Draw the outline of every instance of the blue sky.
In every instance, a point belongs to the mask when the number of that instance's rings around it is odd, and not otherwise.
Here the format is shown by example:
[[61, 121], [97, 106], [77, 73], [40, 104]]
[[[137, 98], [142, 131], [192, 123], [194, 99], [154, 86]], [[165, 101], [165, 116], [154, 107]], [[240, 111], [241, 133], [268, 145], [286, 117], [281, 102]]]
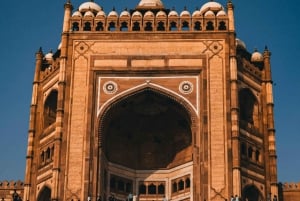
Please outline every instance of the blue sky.
[[[24, 180], [29, 114], [35, 58], [35, 53], [41, 46], [46, 54], [51, 49], [55, 50], [59, 44], [63, 18], [63, 6], [66, 0], [37, 0], [23, 1], [1, 1], [2, 13], [0, 20], [0, 36], [1, 40], [0, 57], [0, 89], [1, 93], [0, 104], [1, 115], [0, 120], [0, 180]], [[276, 138], [278, 161], [278, 182], [300, 182], [300, 159], [299, 155], [300, 129], [298, 128], [300, 121], [298, 117], [300, 113], [300, 42], [299, 38], [300, 34], [299, 23], [300, 16], [298, 0], [283, 1], [279, 0], [254, 0], [250, 1], [232, 0], [235, 6], [235, 18], [237, 37], [241, 39], [246, 43], [247, 49], [251, 52], [256, 48], [262, 52], [266, 44], [272, 53], [271, 61], [274, 85], [275, 118]], [[119, 13], [125, 8], [132, 9], [138, 4], [140, 0], [95, 0], [95, 2], [102, 6], [107, 14], [114, 6]], [[189, 11], [193, 12], [197, 6], [199, 8], [209, 0], [163, 0], [165, 7], [170, 8], [174, 7], [180, 13], [186, 5]], [[71, 0], [75, 11], [83, 1], [79, 0]], [[217, 1], [226, 7], [226, 0]]]

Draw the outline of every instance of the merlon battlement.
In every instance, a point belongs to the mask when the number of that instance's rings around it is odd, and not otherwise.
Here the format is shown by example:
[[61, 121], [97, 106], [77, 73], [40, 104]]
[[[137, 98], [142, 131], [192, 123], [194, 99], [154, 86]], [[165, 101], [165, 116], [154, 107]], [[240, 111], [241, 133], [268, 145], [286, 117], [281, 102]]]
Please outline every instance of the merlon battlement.
[[23, 189], [24, 187], [24, 183], [21, 181], [20, 180], [16, 181], [13, 180], [9, 181], [5, 180], [4, 181], [0, 181], [0, 190], [9, 189]]

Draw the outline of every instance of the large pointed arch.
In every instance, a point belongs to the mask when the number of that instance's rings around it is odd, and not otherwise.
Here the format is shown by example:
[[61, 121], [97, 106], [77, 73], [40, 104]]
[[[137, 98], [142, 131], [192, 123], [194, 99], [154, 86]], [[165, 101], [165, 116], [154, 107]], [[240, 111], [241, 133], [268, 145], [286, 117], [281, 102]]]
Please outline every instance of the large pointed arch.
[[[105, 156], [109, 161], [134, 169], [144, 169], [169, 168], [186, 162], [192, 159], [192, 127], [195, 127], [195, 114], [192, 114], [193, 109], [181, 98], [170, 94], [153, 87], [146, 87], [132, 91], [108, 104], [106, 108], [101, 111], [99, 118], [99, 131], [98, 135], [99, 141], [99, 145], [102, 149]], [[120, 152], [126, 155], [126, 161]]]

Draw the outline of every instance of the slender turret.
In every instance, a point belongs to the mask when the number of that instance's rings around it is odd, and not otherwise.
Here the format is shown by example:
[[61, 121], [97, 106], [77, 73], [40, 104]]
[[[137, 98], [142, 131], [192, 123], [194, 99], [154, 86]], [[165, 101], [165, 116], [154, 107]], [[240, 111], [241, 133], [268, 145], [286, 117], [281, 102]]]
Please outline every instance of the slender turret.
[[33, 161], [34, 140], [35, 135], [36, 131], [35, 132], [36, 124], [37, 109], [38, 97], [38, 89], [40, 76], [40, 72], [42, 65], [43, 57], [43, 53], [41, 47], [37, 52], [36, 54], [35, 71], [33, 84], [32, 97], [30, 109], [29, 132], [28, 130], [28, 142], [26, 160], [25, 180], [24, 187], [24, 196], [23, 200], [27, 201], [27, 200], [31, 199], [29, 197], [31, 194], [31, 175], [30, 173]]

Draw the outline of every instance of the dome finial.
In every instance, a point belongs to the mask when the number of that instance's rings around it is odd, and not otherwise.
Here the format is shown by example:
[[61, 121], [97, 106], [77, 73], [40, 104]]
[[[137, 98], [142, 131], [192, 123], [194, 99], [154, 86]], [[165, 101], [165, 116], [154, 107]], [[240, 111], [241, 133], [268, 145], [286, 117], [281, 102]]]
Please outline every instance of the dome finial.
[[268, 48], [266, 44], [265, 47], [265, 51], [268, 51]]

